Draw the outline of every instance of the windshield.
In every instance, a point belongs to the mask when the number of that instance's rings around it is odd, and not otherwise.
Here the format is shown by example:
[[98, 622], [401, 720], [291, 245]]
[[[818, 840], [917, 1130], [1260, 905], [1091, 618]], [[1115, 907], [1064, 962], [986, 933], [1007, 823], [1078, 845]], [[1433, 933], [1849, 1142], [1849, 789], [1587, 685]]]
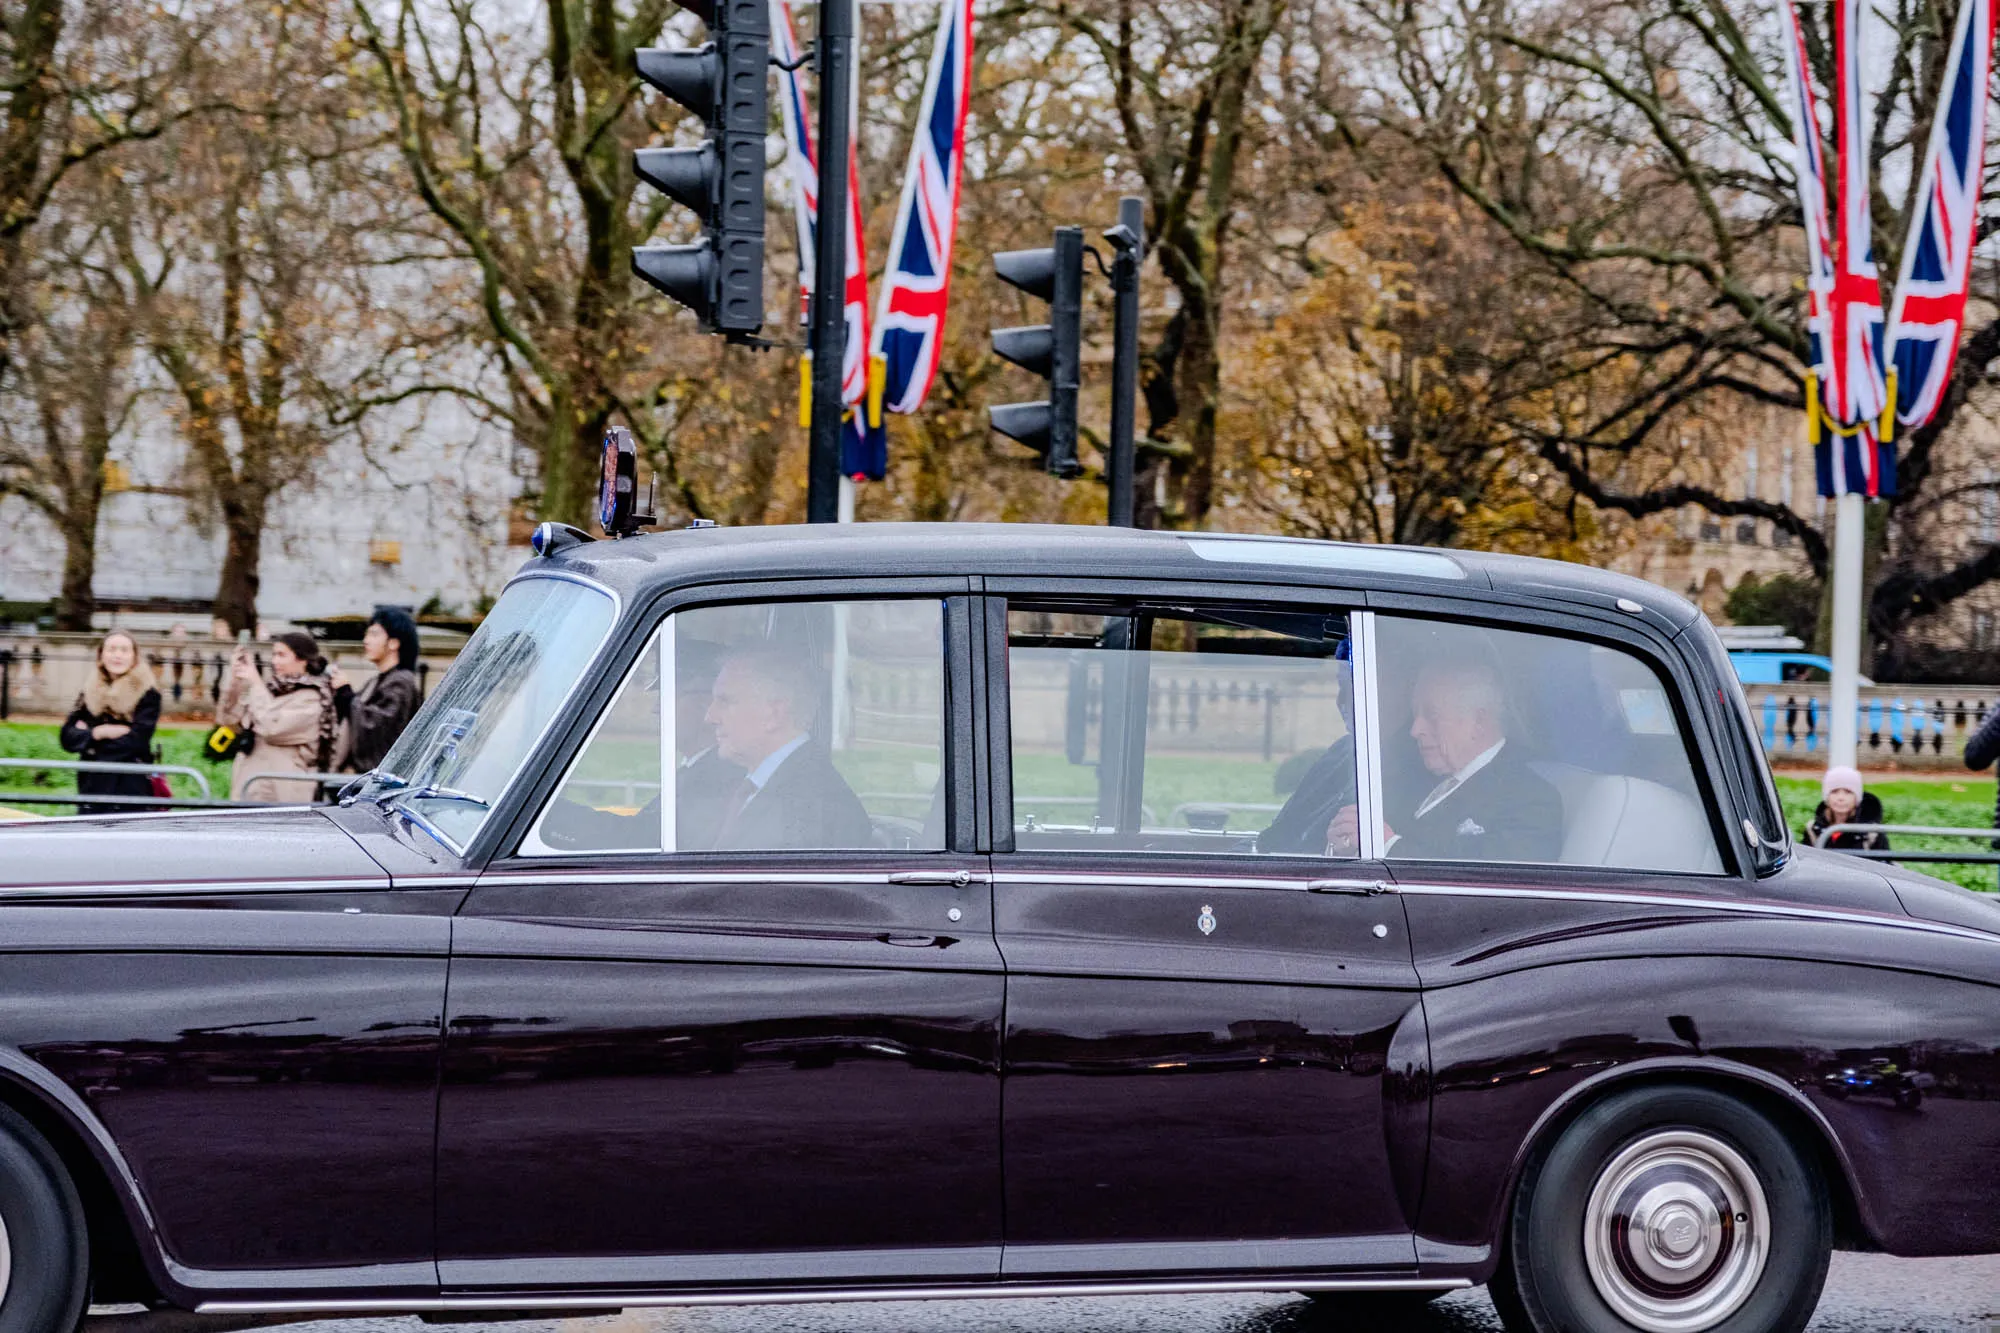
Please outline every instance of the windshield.
[[602, 646], [617, 613], [612, 597], [593, 587], [561, 579], [540, 577], [517, 581], [505, 591], [444, 678], [362, 789], [361, 796], [398, 805], [463, 849], [476, 834]]

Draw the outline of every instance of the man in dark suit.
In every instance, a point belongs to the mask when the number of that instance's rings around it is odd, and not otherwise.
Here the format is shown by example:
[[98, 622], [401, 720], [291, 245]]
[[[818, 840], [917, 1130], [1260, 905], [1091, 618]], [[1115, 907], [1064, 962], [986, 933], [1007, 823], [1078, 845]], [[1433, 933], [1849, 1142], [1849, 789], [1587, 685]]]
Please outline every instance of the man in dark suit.
[[[1424, 768], [1436, 781], [1401, 818], [1393, 814], [1384, 822], [1387, 853], [1391, 858], [1511, 862], [1554, 862], [1560, 859], [1564, 816], [1558, 792], [1530, 769], [1523, 754], [1506, 738], [1506, 700], [1497, 670], [1485, 661], [1431, 663], [1421, 670], [1413, 690], [1410, 735]], [[1352, 845], [1359, 829], [1354, 806], [1342, 808], [1329, 830], [1329, 846]]]
[[739, 650], [723, 662], [705, 718], [714, 728], [719, 757], [742, 768], [745, 775], [723, 804], [712, 845], [715, 850], [820, 849], [873, 846], [873, 828], [865, 809], [808, 730], [822, 682], [794, 656], [770, 646]]

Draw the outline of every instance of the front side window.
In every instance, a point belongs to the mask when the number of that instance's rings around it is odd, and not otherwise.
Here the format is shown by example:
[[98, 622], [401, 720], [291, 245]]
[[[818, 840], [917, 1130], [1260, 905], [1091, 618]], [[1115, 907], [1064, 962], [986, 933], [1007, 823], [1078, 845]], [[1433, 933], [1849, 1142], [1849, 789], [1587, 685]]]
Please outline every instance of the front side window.
[[368, 780], [360, 795], [401, 802], [463, 849], [476, 834], [599, 652], [617, 615], [613, 599], [600, 589], [564, 579], [537, 576], [510, 584], [456, 660], [447, 675]]
[[1158, 608], [1100, 609], [1052, 604], [1010, 606], [1008, 621], [1012, 785], [1016, 847], [1023, 850], [1148, 851], [1352, 857], [1357, 853], [1350, 812], [1345, 830], [1334, 827], [1355, 798], [1355, 762], [1347, 617], [1308, 611]]
[[1642, 659], [1616, 648], [1556, 636], [1387, 616], [1376, 617], [1373, 660], [1380, 715], [1383, 844], [1390, 859], [1534, 863], [1717, 874], [1723, 864], [1667, 684]]
[[944, 675], [942, 602], [916, 600], [739, 604], [682, 611], [668, 618], [622, 684], [523, 847], [530, 853], [669, 851], [730, 852], [887, 848], [938, 851], [944, 846]]

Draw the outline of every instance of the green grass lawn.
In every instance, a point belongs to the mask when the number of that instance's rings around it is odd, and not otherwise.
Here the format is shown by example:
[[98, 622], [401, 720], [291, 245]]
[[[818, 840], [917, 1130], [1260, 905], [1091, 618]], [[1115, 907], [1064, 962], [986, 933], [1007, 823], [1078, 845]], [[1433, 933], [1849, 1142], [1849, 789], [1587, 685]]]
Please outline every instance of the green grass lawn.
[[[1869, 788], [1883, 803], [1884, 822], [1953, 827], [1984, 828], [1992, 826], [1995, 800], [1995, 780], [1946, 778], [1937, 780], [1905, 779], [1870, 782]], [[1777, 784], [1787, 820], [1795, 837], [1801, 837], [1821, 797], [1818, 778], [1778, 776]], [[1996, 867], [1990, 866], [1915, 863], [1909, 868], [1973, 888], [1991, 891], [1996, 887]], [[1893, 848], [1966, 852], [1991, 850], [1973, 839], [1890, 835]]]
[[[155, 732], [162, 763], [189, 766], [207, 775], [214, 797], [227, 798], [230, 765], [210, 763], [202, 758], [202, 743], [209, 729], [206, 725], [185, 726], [163, 725]], [[76, 756], [63, 751], [58, 741], [58, 726], [51, 724], [0, 722], [0, 757], [73, 760]], [[0, 768], [0, 806], [8, 806], [7, 792], [56, 794], [76, 791], [74, 772], [49, 769], [19, 769], [10, 767]], [[44, 815], [72, 814], [71, 805], [17, 804], [13, 808]], [[193, 781], [181, 775], [169, 775], [169, 781], [176, 795], [195, 797], [201, 794]]]

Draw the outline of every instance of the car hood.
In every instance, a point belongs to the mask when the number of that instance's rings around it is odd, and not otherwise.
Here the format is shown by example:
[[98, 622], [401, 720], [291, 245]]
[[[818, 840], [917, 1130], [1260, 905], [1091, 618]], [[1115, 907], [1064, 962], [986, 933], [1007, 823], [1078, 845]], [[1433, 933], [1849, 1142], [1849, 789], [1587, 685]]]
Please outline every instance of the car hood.
[[1916, 918], [2000, 934], [2000, 896], [1967, 889], [1900, 866], [1879, 863], [1875, 866], [1889, 883], [1907, 913]]
[[1966, 927], [2000, 935], [2000, 896], [1975, 892], [1887, 862], [1869, 860], [1836, 851], [1800, 846], [1784, 869], [1760, 886], [1773, 896], [1816, 906], [1898, 913], [1937, 923]]
[[63, 819], [0, 824], [0, 893], [154, 887], [169, 891], [212, 887], [219, 890], [310, 884], [354, 890], [389, 887], [383, 868], [319, 809], [291, 808]]

